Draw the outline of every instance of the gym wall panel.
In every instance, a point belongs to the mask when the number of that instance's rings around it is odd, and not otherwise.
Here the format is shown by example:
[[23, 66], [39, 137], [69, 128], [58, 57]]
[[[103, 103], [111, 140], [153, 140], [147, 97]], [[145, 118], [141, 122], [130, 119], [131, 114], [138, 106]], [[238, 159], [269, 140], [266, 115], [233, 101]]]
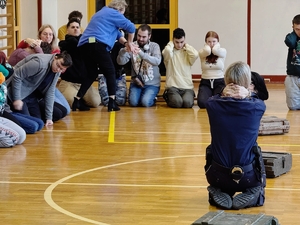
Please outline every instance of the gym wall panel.
[[37, 8], [38, 8], [36, 0], [21, 0], [20, 3], [20, 23], [21, 40], [26, 38], [29, 37], [33, 38], [37, 38], [38, 26], [38, 13]]
[[[217, 0], [213, 1], [207, 0], [178, 0], [178, 26], [182, 28], [186, 31], [186, 40], [198, 50], [203, 47], [205, 34], [210, 30], [214, 30], [219, 34], [221, 46], [227, 49], [227, 55], [225, 63], [225, 68], [234, 61], [241, 60], [246, 62], [250, 60], [252, 69], [263, 75], [285, 75], [285, 66], [287, 49], [283, 41], [286, 34], [292, 31], [292, 26], [291, 21], [294, 16], [299, 13], [300, 4], [300, 0], [291, 0], [287, 1], [279, 0]], [[87, 23], [87, 0], [43, 0], [43, 12], [42, 23], [49, 23], [53, 25], [56, 30], [67, 21], [68, 13], [74, 10], [80, 10], [84, 15], [81, 26], [86, 27]], [[36, 0], [21, 0], [21, 38], [30, 37], [36, 37], [37, 29], [37, 12], [32, 9], [37, 8], [36, 4]], [[201, 74], [200, 60], [197, 60], [192, 69], [193, 74]], [[247, 40], [247, 32], [249, 29], [251, 33], [251, 39]], [[248, 4], [251, 3], [251, 15], [248, 15]], [[251, 18], [249, 28], [247, 22], [248, 18]], [[30, 11], [28, 11], [28, 5], [30, 5]], [[250, 52], [247, 51], [250, 46]], [[250, 55], [250, 59], [246, 58]]]
[[68, 23], [68, 17], [69, 13], [75, 10], [76, 10], [80, 11], [83, 15], [83, 17], [81, 21], [81, 25], [84, 29], [86, 27], [87, 23], [87, 2], [83, 0], [58, 0], [57, 15], [57, 29], [61, 26]]
[[[220, 39], [220, 43], [222, 47], [226, 48], [227, 52], [227, 56], [225, 62], [225, 67], [234, 62], [239, 60], [247, 62], [247, 0], [214, 0], [216, 1], [204, 0], [199, 1], [191, 0], [178, 0], [178, 25], [185, 30], [187, 43], [191, 44], [193, 46], [198, 50], [203, 47], [205, 41], [204, 39], [207, 32], [212, 30], [218, 33]], [[193, 74], [201, 74], [200, 60], [197, 60], [192, 69]]]
[[286, 35], [292, 31], [292, 20], [295, 15], [300, 14], [300, 0], [294, 0], [284, 1], [282, 0], [252, 0], [251, 14], [251, 66], [253, 70], [258, 72], [263, 75], [286, 75], [286, 61], [288, 49], [284, 42]]

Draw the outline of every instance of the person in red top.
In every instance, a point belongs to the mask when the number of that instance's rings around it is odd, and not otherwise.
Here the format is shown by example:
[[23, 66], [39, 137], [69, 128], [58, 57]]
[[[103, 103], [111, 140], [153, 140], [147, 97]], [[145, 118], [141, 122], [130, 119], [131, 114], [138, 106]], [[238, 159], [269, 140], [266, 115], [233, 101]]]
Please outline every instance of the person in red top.
[[[52, 52], [51, 52], [52, 54], [56, 53], [60, 53], [60, 50], [57, 44], [57, 39], [55, 31], [51, 25], [49, 24], [45, 24], [41, 26], [38, 32], [38, 39], [42, 41], [42, 42], [46, 42], [50, 44], [51, 44]], [[30, 47], [34, 48], [36, 45], [37, 44], [35, 39], [29, 38], [27, 38], [23, 40], [18, 44], [17, 48], [25, 48]]]

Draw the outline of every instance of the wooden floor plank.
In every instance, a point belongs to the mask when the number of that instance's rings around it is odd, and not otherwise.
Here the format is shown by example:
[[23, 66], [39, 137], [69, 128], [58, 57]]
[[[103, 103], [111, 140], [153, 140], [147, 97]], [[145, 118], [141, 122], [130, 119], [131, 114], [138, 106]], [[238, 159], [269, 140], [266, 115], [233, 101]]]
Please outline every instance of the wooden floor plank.
[[[62, 120], [54, 124], [53, 128], [45, 129], [33, 135], [28, 135], [24, 145], [0, 150], [0, 212], [1, 224], [11, 225], [22, 224], [80, 225], [85, 224], [140, 225], [161, 225], [170, 224], [185, 225], [190, 224], [206, 213], [218, 209], [209, 205], [207, 195], [207, 182], [203, 170], [205, 149], [210, 141], [209, 125], [206, 111], [195, 106], [191, 109], [169, 109], [164, 102], [158, 102], [156, 106], [151, 108], [133, 108], [125, 106], [118, 112], [108, 113], [106, 108], [102, 106], [87, 112], [73, 112]], [[264, 206], [235, 211], [229, 210], [225, 212], [252, 214], [262, 213], [277, 217], [281, 225], [290, 225], [300, 218], [299, 212], [300, 202], [300, 115], [298, 111], [289, 111], [285, 105], [284, 85], [267, 83], [271, 98], [266, 101], [267, 109], [265, 114], [289, 119], [291, 126], [289, 133], [283, 135], [259, 136], [258, 142], [264, 151], [290, 152], [293, 156], [293, 166], [291, 171], [279, 177], [267, 180], [266, 201]]]

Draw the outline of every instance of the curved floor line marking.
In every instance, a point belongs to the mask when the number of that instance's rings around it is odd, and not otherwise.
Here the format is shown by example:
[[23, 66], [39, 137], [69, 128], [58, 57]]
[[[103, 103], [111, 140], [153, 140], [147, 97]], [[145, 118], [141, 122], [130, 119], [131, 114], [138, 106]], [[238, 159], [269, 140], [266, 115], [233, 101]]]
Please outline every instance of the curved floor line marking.
[[51, 196], [52, 192], [57, 185], [58, 185], [65, 180], [69, 179], [71, 177], [67, 177], [60, 180], [59, 181], [52, 184], [48, 187], [44, 193], [44, 198], [47, 203], [53, 208], [58, 211], [64, 214], [82, 221], [88, 222], [93, 224], [104, 225], [109, 225], [104, 223], [103, 223], [86, 218], [70, 212], [57, 205], [53, 200]]
[[97, 221], [86, 218], [70, 212], [64, 209], [55, 203], [52, 198], [52, 193], [53, 191], [57, 186], [65, 181], [77, 176], [87, 173], [99, 170], [118, 166], [144, 162], [150, 161], [161, 160], [179, 158], [186, 158], [198, 156], [202, 156], [200, 155], [188, 155], [186, 156], [177, 156], [169, 157], [157, 158], [138, 160], [114, 164], [105, 166], [83, 171], [63, 178], [57, 181], [52, 184], [45, 190], [44, 194], [44, 198], [47, 203], [53, 208], [58, 211], [64, 214], [77, 219], [80, 220], [94, 224], [103, 225], [110, 225], [108, 224], [102, 223]]
[[[101, 225], [110, 225], [108, 224], [89, 219], [70, 212], [64, 209], [58, 205], [54, 202], [51, 196], [53, 191], [58, 185], [63, 184], [63, 182], [72, 178], [86, 173], [93, 172], [98, 170], [110, 168], [125, 165], [144, 162], [169, 159], [182, 158], [186, 158], [203, 156], [205, 155], [188, 155], [184, 156], [175, 156], [169, 157], [157, 158], [138, 160], [120, 163], [104, 166], [95, 168], [88, 170], [83, 171], [63, 178], [53, 183], [45, 190], [44, 194], [44, 198], [47, 203], [53, 208], [58, 211], [64, 214], [77, 219], [80, 220], [94, 224]], [[282, 191], [282, 189], [278, 188], [267, 188], [265, 189], [274, 190], [278, 190]], [[198, 188], [204, 186], [185, 186], [185, 188], [189, 187], [190, 188], [194, 188], [194, 187]], [[294, 191], [292, 190], [299, 191], [299, 189], [298, 189], [283, 189], [285, 190]], [[181, 187], [183, 186], [173, 185], [169, 187]], [[100, 185], [111, 185], [109, 184], [97, 184]], [[137, 186], [143, 186], [141, 185], [136, 185]], [[115, 184], [110, 184], [113, 185], [117, 185]], [[69, 184], [73, 184], [75, 183], [71, 183]], [[135, 185], [131, 185], [131, 186], [135, 186]], [[155, 186], [159, 186], [161, 185], [157, 185]]]

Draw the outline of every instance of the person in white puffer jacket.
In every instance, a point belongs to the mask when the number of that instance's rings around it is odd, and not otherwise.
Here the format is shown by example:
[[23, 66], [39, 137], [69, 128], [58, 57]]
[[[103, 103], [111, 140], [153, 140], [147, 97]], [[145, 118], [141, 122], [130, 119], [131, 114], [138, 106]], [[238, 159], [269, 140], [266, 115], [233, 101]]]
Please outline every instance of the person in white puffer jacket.
[[217, 33], [213, 31], [209, 31], [205, 37], [205, 43], [204, 48], [200, 49], [199, 54], [201, 65], [202, 73], [201, 80], [199, 86], [197, 98], [197, 103], [200, 108], [205, 108], [205, 104], [208, 98], [221, 92], [225, 86], [224, 79], [224, 64], [227, 52], [225, 48], [221, 48], [219, 41], [219, 37]]

